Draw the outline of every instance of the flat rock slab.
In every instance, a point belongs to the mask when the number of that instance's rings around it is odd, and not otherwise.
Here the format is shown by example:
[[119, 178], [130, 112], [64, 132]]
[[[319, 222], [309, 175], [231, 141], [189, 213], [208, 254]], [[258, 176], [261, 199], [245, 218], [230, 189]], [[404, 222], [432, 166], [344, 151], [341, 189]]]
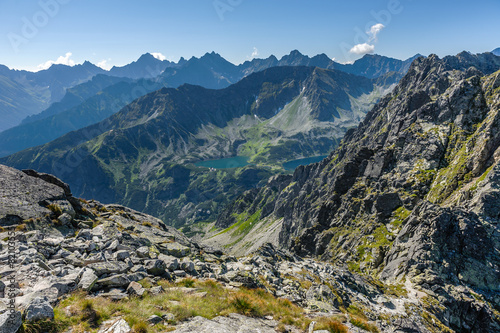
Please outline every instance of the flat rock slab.
[[14, 225], [17, 222], [12, 220], [17, 218], [18, 222], [27, 219], [41, 217], [52, 212], [50, 210], [40, 205], [40, 203], [46, 200], [50, 201], [55, 200], [66, 200], [65, 192], [63, 188], [45, 181], [39, 178], [30, 176], [18, 170], [0, 164], [0, 222], [5, 225], [9, 224], [10, 219]]
[[264, 333], [276, 333], [275, 328], [279, 322], [272, 320], [252, 318], [237, 314], [231, 314], [227, 317], [217, 317], [211, 320], [198, 316], [178, 326], [174, 332], [179, 333], [189, 333], [193, 332], [202, 333], [253, 333], [257, 332]]

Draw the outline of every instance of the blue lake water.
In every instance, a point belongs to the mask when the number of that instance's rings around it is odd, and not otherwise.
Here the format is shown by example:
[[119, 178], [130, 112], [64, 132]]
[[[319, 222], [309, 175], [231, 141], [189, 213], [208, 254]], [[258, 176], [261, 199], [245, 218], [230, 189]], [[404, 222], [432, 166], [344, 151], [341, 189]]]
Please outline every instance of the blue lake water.
[[232, 168], [243, 167], [249, 164], [248, 161], [249, 158], [244, 156], [238, 156], [234, 157], [221, 159], [201, 161], [194, 164], [199, 167], [205, 167], [219, 169], [225, 169]]
[[329, 155], [322, 155], [320, 156], [316, 156], [294, 160], [283, 163], [283, 166], [285, 170], [292, 170], [296, 169], [299, 165], [306, 165], [318, 162], [322, 160], [328, 156]]

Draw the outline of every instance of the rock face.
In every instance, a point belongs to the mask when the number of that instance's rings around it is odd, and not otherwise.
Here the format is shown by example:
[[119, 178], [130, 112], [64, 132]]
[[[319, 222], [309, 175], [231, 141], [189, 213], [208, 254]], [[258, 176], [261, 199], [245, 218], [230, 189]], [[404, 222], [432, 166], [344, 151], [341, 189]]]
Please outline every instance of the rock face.
[[[259, 216], [254, 225], [279, 221], [281, 229], [277, 244], [283, 248], [289, 248], [299, 255], [313, 255], [348, 267], [353, 271], [377, 277], [390, 284], [406, 283], [436, 301], [434, 306], [424, 300], [425, 310], [446, 326], [457, 331], [494, 331], [499, 329], [497, 310], [500, 305], [500, 257], [495, 250], [500, 247], [500, 176], [500, 58], [490, 53], [475, 55], [464, 53], [440, 59], [435, 55], [415, 60], [396, 88], [372, 109], [358, 128], [348, 131], [339, 148], [323, 161], [313, 165], [297, 168], [292, 177], [272, 180], [264, 188], [247, 192], [222, 214], [216, 224], [222, 228], [233, 225], [235, 216]], [[244, 238], [258, 238], [259, 230], [248, 227]]]
[[21, 224], [23, 220], [33, 219], [40, 216], [52, 213], [48, 207], [52, 203], [61, 207], [61, 214], [63, 214], [62, 208], [74, 215], [75, 213], [65, 193], [66, 189], [62, 187], [46, 181], [41, 178], [31, 176], [27, 174], [2, 165], [0, 165], [0, 182], [2, 185], [0, 188], [0, 225], [4, 226]]

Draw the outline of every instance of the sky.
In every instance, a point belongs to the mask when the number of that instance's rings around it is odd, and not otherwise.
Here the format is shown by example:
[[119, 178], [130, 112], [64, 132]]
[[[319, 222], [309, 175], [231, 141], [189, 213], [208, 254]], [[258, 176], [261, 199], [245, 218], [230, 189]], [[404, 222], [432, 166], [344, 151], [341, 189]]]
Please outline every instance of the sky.
[[456, 54], [464, 50], [476, 53], [490, 51], [500, 46], [500, 0], [349, 0], [108, 0], [0, 0], [0, 63], [12, 68], [35, 71], [47, 68], [53, 63], [78, 64], [86, 60], [108, 69], [113, 65], [122, 66], [135, 60], [145, 53], [154, 53], [156, 57], [176, 62], [181, 57], [198, 57], [213, 50], [236, 65], [252, 58], [265, 58], [273, 54], [279, 58], [295, 49], [310, 56], [322, 53], [339, 62], [352, 62], [367, 53], [374, 53], [399, 59], [406, 59], [418, 53], [425, 55], [434, 53], [440, 56]]

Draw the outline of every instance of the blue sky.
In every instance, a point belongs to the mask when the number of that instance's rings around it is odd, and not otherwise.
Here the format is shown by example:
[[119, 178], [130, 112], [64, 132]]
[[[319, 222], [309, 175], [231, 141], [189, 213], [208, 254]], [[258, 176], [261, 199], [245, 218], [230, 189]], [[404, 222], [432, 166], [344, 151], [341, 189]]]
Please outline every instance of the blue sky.
[[[353, 61], [368, 51], [404, 60], [417, 53], [426, 55], [433, 53], [443, 56], [466, 50], [475, 53], [490, 51], [500, 46], [500, 0], [494, 0], [357, 0], [353, 1], [323, 0], [99, 0], [0, 0], [0, 63], [13, 68], [35, 70], [46, 67], [55, 61], [69, 64], [80, 63], [87, 60], [105, 67], [125, 64], [137, 59], [143, 53], [156, 52], [175, 62], [181, 57], [200, 56], [207, 52], [214, 51], [236, 64], [255, 57], [263, 58], [273, 54], [279, 58], [294, 49], [311, 56], [324, 53], [340, 62]], [[373, 25], [379, 28], [369, 33]]]

